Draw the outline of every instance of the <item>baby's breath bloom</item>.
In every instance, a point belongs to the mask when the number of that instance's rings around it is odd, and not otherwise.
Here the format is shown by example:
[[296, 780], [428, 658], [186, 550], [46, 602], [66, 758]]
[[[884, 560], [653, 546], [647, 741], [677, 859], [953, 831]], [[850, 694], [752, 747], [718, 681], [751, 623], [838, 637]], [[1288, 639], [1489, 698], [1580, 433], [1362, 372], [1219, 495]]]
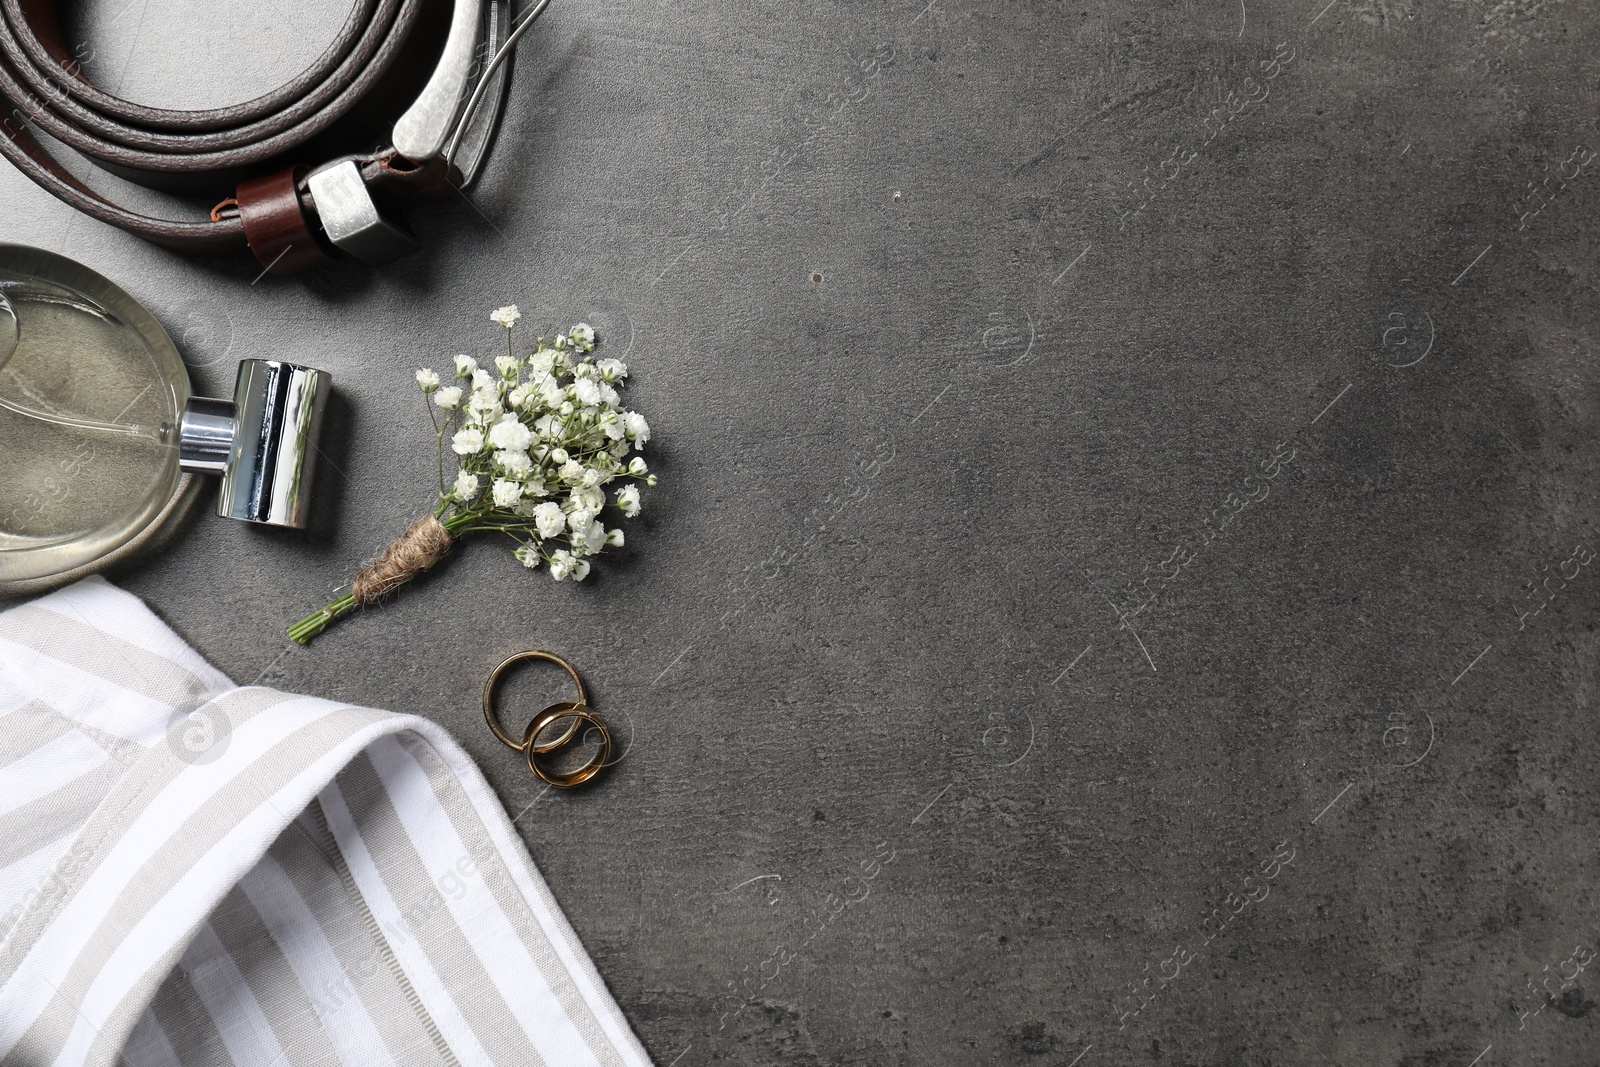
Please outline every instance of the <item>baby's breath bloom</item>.
[[608, 382], [616, 382], [627, 376], [628, 372], [627, 365], [619, 360], [607, 358], [597, 361], [596, 365], [603, 379]]
[[441, 380], [437, 372], [430, 369], [418, 369], [414, 375], [419, 386], [425, 393], [431, 392], [439, 387]]
[[566, 526], [566, 517], [560, 505], [553, 501], [547, 501], [538, 505], [533, 516], [540, 536], [547, 539], [558, 536]]
[[522, 487], [519, 482], [506, 479], [497, 479], [492, 483], [491, 492], [494, 505], [498, 508], [512, 508], [522, 499]]
[[514, 381], [520, 376], [521, 362], [512, 356], [499, 356], [496, 360], [496, 367], [503, 379]]
[[585, 559], [578, 559], [573, 563], [571, 571], [571, 577], [574, 582], [582, 582], [589, 574], [591, 569], [591, 565], [589, 561]]
[[514, 558], [530, 569], [537, 568], [541, 561], [541, 556], [536, 546], [531, 544], [523, 544], [513, 551]]
[[597, 512], [604, 506], [605, 500], [604, 491], [596, 487], [584, 487], [575, 488], [568, 497], [573, 509], [584, 509], [593, 512]]
[[595, 381], [585, 378], [575, 380], [573, 391], [575, 398], [585, 405], [596, 405], [600, 403], [602, 398], [600, 387]]
[[550, 571], [553, 578], [558, 581], [564, 580], [571, 575], [577, 560], [571, 552], [566, 550], [558, 550], [552, 554], [550, 561]]
[[582, 482], [586, 469], [578, 460], [569, 458], [562, 466], [559, 473], [562, 479], [571, 484], [578, 484]]
[[625, 535], [623, 530], [619, 527], [608, 531], [606, 535], [606, 541], [607, 545], [615, 547], [622, 547], [625, 543]]
[[455, 433], [452, 439], [451, 450], [458, 455], [465, 456], [476, 454], [483, 449], [484, 437], [481, 430], [470, 427], [465, 427]]
[[639, 492], [637, 486], [629, 484], [617, 491], [616, 498], [616, 503], [622, 510], [625, 516], [631, 518], [637, 516], [641, 508]]
[[499, 308], [490, 314], [491, 320], [501, 325], [507, 329], [511, 329], [522, 316], [517, 305], [509, 305]]
[[479, 477], [464, 471], [459, 471], [452, 488], [455, 499], [463, 503], [469, 503], [477, 497], [481, 486]]
[[470, 377], [478, 368], [477, 361], [469, 355], [461, 354], [455, 357], [454, 362], [455, 372], [458, 377]]
[[520, 421], [515, 414], [508, 413], [502, 416], [493, 426], [489, 432], [489, 439], [497, 448], [525, 452], [532, 443], [533, 438], [532, 431]]
[[623, 415], [628, 437], [635, 443], [636, 447], [642, 448], [644, 444], [650, 440], [650, 429], [644, 417], [636, 412], [629, 411]]
[[588, 323], [578, 323], [571, 330], [569, 336], [576, 345], [585, 350], [591, 349], [594, 345], [595, 339], [595, 331]]
[[526, 478], [533, 470], [532, 460], [526, 451], [499, 450], [494, 453], [493, 458], [496, 467], [508, 476], [521, 480]]
[[582, 541], [588, 554], [596, 554], [603, 550], [606, 544], [606, 531], [601, 523], [596, 519], [589, 522], [581, 534]]
[[630, 461], [627, 468], [628, 473], [635, 476], [640, 476], [648, 473], [648, 467], [646, 462], [642, 456], [635, 456]]
[[459, 406], [462, 395], [462, 389], [458, 386], [450, 386], [438, 390], [434, 395], [433, 402], [442, 409], [453, 410]]

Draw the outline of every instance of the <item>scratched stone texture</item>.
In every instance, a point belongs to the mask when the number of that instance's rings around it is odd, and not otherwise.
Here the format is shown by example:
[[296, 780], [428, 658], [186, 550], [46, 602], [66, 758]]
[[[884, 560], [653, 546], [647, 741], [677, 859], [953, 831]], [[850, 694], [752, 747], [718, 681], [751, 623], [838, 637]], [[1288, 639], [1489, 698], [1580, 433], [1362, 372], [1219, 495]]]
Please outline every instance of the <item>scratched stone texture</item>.
[[[200, 516], [171, 550], [119, 576], [233, 678], [430, 716], [477, 757], [635, 1029], [661, 1065], [1591, 1065], [1600, 1063], [1599, 862], [1596, 523], [1600, 11], [1577, 0], [1329, 0], [780, 2], [559, 0], [524, 45], [493, 163], [472, 195], [411, 213], [425, 251], [377, 271], [346, 265], [295, 280], [261, 279], [249, 263], [189, 261], [77, 216], [7, 169], [0, 171], [0, 236], [77, 257], [123, 284], [171, 327], [203, 392], [224, 392], [240, 356], [288, 357], [331, 370], [338, 385], [318, 529], [296, 536]], [[497, 345], [488, 310], [515, 300], [535, 328], [590, 321], [635, 374], [627, 394], [655, 428], [647, 453], [661, 478], [622, 550], [580, 587], [522, 571], [497, 544], [473, 543], [391, 603], [292, 651], [282, 633], [429, 505], [434, 446], [410, 372]], [[343, 11], [294, 4], [97, 0], [74, 15], [91, 77], [140, 100], [197, 106], [247, 98], [286, 78], [327, 42]], [[482, 725], [478, 687], [501, 656], [535, 646], [576, 662], [619, 737], [621, 759], [600, 785], [575, 795], [548, 795]], [[529, 672], [507, 694], [524, 714], [565, 696], [559, 676]]]

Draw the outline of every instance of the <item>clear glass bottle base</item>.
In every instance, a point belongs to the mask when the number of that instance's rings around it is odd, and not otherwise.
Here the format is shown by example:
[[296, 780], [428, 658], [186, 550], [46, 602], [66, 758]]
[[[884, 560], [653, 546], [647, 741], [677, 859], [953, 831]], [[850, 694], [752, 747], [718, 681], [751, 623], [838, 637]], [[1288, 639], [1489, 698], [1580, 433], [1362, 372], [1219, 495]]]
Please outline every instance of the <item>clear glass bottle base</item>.
[[180, 478], [174, 428], [190, 391], [186, 369], [166, 332], [144, 308], [105, 278], [72, 261], [38, 249], [0, 244], [0, 584], [48, 578], [93, 565], [145, 534], [177, 494]]

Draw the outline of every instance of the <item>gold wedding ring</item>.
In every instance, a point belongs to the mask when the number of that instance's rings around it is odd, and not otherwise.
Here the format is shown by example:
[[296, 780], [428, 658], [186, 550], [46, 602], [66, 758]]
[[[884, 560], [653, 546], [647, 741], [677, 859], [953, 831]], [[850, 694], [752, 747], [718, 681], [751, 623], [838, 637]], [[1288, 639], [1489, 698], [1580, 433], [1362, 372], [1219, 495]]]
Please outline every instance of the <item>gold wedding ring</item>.
[[[564, 703], [545, 709], [529, 725], [525, 734], [524, 754], [529, 770], [552, 787], [567, 788], [579, 785], [594, 777], [609, 760], [612, 746], [610, 734], [602, 721], [587, 706], [580, 704]], [[573, 724], [562, 737], [570, 738], [581, 723], [587, 723], [599, 732], [599, 749], [592, 758], [576, 770], [563, 774], [547, 771], [538, 764], [535, 754], [541, 754], [539, 746], [530, 743], [540, 732], [561, 718], [569, 718]]]
[[[576, 669], [562, 657], [540, 650], [528, 650], [509, 657], [494, 668], [485, 683], [483, 691], [483, 706], [486, 721], [494, 735], [505, 745], [522, 753], [531, 772], [552, 787], [567, 788], [581, 784], [593, 778], [609, 759], [612, 746], [610, 734], [602, 721], [587, 705], [586, 690]], [[516, 663], [535, 659], [554, 663], [566, 670], [578, 691], [578, 700], [561, 702], [547, 707], [530, 722], [520, 741], [507, 732], [499, 719], [495, 706], [496, 689], [504, 672]], [[541, 768], [536, 758], [562, 749], [579, 737], [579, 730], [586, 725], [598, 731], [600, 740], [598, 753], [586, 763], [572, 772], [556, 773]], [[541, 742], [536, 739], [547, 729], [562, 719], [568, 720], [566, 728], [553, 740]]]

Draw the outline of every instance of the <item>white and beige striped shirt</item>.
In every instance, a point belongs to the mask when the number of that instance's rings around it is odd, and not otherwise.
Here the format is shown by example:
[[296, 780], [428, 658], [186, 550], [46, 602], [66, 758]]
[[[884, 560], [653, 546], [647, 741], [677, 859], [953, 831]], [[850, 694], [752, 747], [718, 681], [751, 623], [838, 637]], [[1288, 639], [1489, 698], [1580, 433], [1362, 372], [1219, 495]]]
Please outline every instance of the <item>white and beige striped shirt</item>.
[[478, 769], [440, 727], [424, 719], [230, 683], [135, 598], [97, 577], [0, 614], [0, 1052], [0, 1064], [240, 1065], [246, 1067], [494, 1064], [631, 1067], [650, 1063]]

